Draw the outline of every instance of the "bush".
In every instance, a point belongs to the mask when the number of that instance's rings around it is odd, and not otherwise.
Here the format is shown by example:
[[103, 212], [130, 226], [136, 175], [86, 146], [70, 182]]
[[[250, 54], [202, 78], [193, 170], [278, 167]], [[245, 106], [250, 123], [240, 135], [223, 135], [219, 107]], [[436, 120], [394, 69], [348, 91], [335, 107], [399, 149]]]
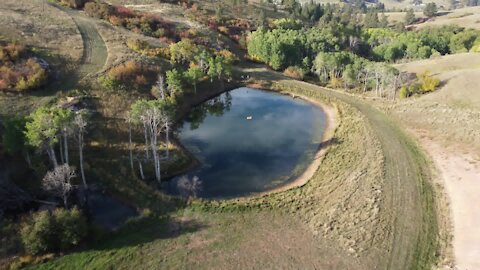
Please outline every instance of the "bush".
[[420, 88], [423, 93], [428, 92], [434, 91], [440, 84], [440, 80], [434, 77], [432, 77], [428, 71], [425, 71], [425, 72], [418, 74], [417, 75], [420, 84]]
[[82, 214], [77, 208], [74, 208], [70, 210], [60, 209], [56, 209], [53, 214], [53, 218], [56, 224], [57, 229], [54, 236], [58, 237], [59, 250], [66, 250], [77, 245], [86, 237], [88, 229], [85, 217]]
[[72, 210], [60, 209], [56, 209], [52, 214], [47, 211], [38, 212], [27, 218], [22, 225], [20, 231], [22, 241], [27, 252], [34, 255], [39, 254], [56, 251], [64, 251], [77, 245], [86, 237], [88, 228], [85, 218], [77, 208], [70, 209]]
[[41, 65], [41, 63], [45, 63], [45, 61], [29, 56], [24, 46], [12, 43], [2, 46], [0, 44], [0, 90], [8, 90], [23, 91], [40, 87], [46, 83], [48, 78], [47, 67]]
[[399, 93], [400, 97], [400, 98], [404, 99], [408, 97], [409, 97], [410, 94], [408, 89], [407, 86], [402, 86], [400, 89]]
[[61, 4], [68, 7], [72, 8], [77, 9], [83, 8], [84, 6], [89, 0], [59, 0], [60, 4]]
[[27, 252], [33, 254], [38, 254], [45, 253], [54, 249], [54, 234], [55, 228], [54, 221], [51, 215], [47, 211], [43, 211], [33, 214], [22, 226], [20, 232], [22, 241]]
[[108, 4], [102, 3], [93, 2], [89, 2], [85, 4], [84, 10], [87, 15], [93, 17], [100, 19], [108, 19], [114, 12], [114, 8]]
[[284, 74], [285, 76], [299, 80], [303, 80], [305, 73], [303, 69], [297, 66], [291, 66], [284, 70]]

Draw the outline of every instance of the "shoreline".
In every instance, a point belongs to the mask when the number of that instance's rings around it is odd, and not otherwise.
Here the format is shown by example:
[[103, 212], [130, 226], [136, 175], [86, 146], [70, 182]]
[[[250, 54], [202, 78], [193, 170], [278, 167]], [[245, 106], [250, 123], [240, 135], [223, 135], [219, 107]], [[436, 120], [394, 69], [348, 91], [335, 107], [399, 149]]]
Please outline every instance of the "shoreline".
[[279, 92], [277, 91], [273, 91], [290, 96], [293, 98], [300, 98], [320, 108], [325, 114], [325, 129], [320, 143], [318, 149], [310, 163], [303, 172], [296, 178], [278, 186], [262, 192], [252, 194], [251, 196], [243, 196], [246, 197], [261, 197], [286, 191], [292, 189], [301, 187], [308, 183], [320, 166], [329, 148], [330, 141], [333, 137], [337, 126], [337, 121], [338, 110], [334, 107], [308, 97], [301, 95], [294, 95], [286, 91]]
[[[233, 83], [218, 91], [211, 92], [193, 102], [186, 102], [180, 112], [183, 118], [193, 107], [214, 97], [236, 88], [246, 87], [258, 90], [273, 92], [284, 95], [288, 95], [292, 98], [299, 98], [314, 105], [322, 110], [325, 114], [325, 127], [321, 141], [318, 146], [318, 149], [307, 167], [299, 176], [280, 185], [264, 191], [243, 196], [237, 197], [238, 198], [259, 197], [286, 191], [295, 188], [301, 187], [308, 183], [318, 169], [329, 148], [330, 141], [333, 137], [337, 124], [337, 116], [338, 112], [335, 106], [328, 105], [317, 100], [301, 95], [295, 95], [286, 91], [277, 91], [270, 89], [260, 88], [253, 85], [237, 83]], [[169, 182], [173, 178], [181, 174], [185, 173], [199, 165], [195, 157], [186, 150], [186, 154], [194, 161], [190, 164], [181, 170], [172, 173], [167, 177]], [[185, 151], [186, 149], [175, 136], [176, 144], [179, 145]]]

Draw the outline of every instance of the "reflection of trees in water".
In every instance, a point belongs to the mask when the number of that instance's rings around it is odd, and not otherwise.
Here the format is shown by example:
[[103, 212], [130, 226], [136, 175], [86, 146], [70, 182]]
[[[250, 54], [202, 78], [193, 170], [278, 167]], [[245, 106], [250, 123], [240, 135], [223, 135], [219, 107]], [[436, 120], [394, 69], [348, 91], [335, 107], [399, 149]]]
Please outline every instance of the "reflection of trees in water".
[[198, 193], [201, 191], [202, 187], [202, 181], [197, 176], [193, 176], [191, 179], [187, 176], [185, 175], [181, 177], [180, 177], [177, 182], [177, 187], [181, 196], [188, 198], [189, 197], [197, 197]]
[[227, 92], [223, 94], [207, 101], [200, 105], [193, 108], [187, 118], [187, 121], [190, 122], [190, 129], [193, 130], [198, 128], [208, 115], [220, 116], [224, 114], [225, 112], [230, 110], [232, 102], [232, 98], [231, 93]]

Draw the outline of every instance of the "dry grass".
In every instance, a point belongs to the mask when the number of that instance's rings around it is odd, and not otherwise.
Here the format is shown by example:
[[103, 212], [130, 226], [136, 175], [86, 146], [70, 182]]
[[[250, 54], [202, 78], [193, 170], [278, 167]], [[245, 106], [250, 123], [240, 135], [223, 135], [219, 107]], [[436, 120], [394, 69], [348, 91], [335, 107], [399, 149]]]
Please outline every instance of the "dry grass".
[[427, 21], [427, 22], [420, 24], [416, 27], [420, 28], [430, 26], [455, 25], [468, 28], [480, 29], [480, 5], [475, 7], [469, 7], [457, 9], [450, 11], [445, 15], [436, 17]]
[[479, 153], [480, 147], [480, 87], [480, 54], [470, 53], [449, 55], [434, 59], [421, 60], [399, 65], [399, 69], [410, 72], [421, 72], [428, 69], [442, 81], [443, 86], [435, 92], [416, 98], [406, 100], [392, 106], [387, 106], [409, 128], [422, 131], [423, 136], [434, 138], [446, 147], [457, 148]]

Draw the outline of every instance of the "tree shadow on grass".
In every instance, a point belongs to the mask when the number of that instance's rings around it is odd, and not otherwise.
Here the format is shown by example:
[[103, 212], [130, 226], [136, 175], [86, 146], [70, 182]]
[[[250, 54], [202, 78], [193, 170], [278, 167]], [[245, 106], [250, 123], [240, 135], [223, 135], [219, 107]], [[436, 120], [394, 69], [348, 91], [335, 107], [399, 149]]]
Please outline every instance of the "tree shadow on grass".
[[163, 239], [172, 239], [177, 238], [183, 235], [194, 233], [202, 230], [208, 228], [208, 226], [195, 220], [189, 220], [175, 219], [167, 217], [142, 217], [129, 222], [119, 230], [110, 234], [101, 237], [100, 241], [94, 241], [100, 245], [92, 247], [97, 250], [108, 250], [128, 247], [132, 247]]

